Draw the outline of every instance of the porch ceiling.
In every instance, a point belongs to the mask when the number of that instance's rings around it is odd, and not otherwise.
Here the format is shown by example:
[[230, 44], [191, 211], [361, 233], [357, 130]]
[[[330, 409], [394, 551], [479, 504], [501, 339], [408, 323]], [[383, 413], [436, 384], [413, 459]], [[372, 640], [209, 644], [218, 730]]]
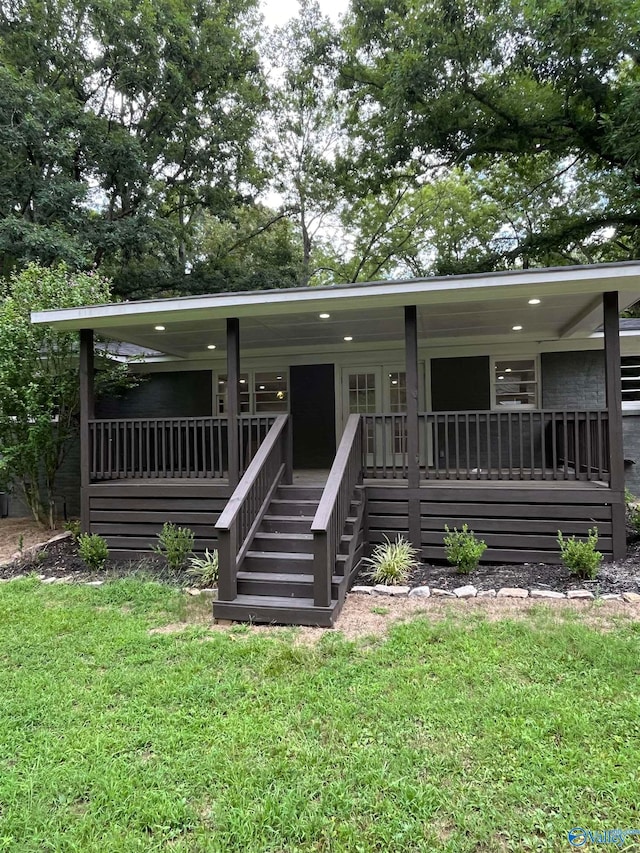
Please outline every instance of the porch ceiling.
[[[240, 317], [241, 348], [257, 354], [271, 350], [343, 351], [352, 348], [384, 347], [404, 341], [404, 305], [417, 304], [420, 344], [434, 346], [453, 342], [542, 341], [591, 336], [602, 322], [601, 293], [617, 289], [622, 310], [640, 299], [640, 262], [596, 266], [530, 270], [488, 275], [440, 278], [303, 289], [156, 300], [33, 313], [33, 321], [68, 329], [93, 328], [105, 337], [134, 344], [178, 358], [208, 358], [225, 347], [226, 318]], [[530, 305], [529, 299], [540, 299], [540, 304]], [[321, 312], [330, 314], [329, 319], [320, 319]], [[155, 329], [158, 324], [165, 327], [162, 332]]]

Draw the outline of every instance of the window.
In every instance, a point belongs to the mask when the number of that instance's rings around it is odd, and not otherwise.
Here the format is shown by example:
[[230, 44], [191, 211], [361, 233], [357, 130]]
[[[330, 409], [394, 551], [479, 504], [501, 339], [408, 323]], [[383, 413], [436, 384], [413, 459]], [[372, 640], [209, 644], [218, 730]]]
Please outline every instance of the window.
[[537, 358], [522, 358], [504, 359], [493, 359], [493, 373], [492, 377], [493, 397], [493, 407], [516, 408], [536, 408], [538, 400], [538, 379]]
[[621, 370], [622, 402], [623, 408], [640, 408], [640, 356], [625, 356], [621, 358]]
[[[240, 405], [242, 414], [286, 413], [288, 411], [287, 370], [268, 372], [253, 372], [242, 373], [240, 379]], [[218, 375], [216, 382], [216, 414], [225, 414], [227, 409], [227, 375]]]
[[377, 412], [376, 392], [376, 373], [350, 373], [348, 377], [348, 407], [349, 413], [357, 413], [366, 414]]

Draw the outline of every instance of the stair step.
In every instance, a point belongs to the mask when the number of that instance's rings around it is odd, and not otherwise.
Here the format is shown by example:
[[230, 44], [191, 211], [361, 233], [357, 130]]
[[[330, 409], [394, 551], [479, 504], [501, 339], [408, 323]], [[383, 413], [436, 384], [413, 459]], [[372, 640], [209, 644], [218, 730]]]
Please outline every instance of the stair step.
[[318, 487], [299, 485], [279, 485], [277, 492], [276, 497], [282, 497], [291, 500], [312, 500], [319, 502], [323, 492], [323, 487]]
[[312, 553], [313, 549], [313, 536], [311, 533], [285, 532], [279, 533], [258, 531], [255, 535], [251, 545], [251, 551], [272, 552], [281, 552]]
[[332, 627], [338, 611], [338, 601], [334, 599], [329, 607], [316, 607], [312, 598], [293, 598], [278, 596], [260, 596], [239, 594], [232, 602], [214, 601], [213, 612], [215, 618], [236, 621], [243, 621], [315, 626], [320, 627]]
[[288, 516], [314, 516], [318, 506], [319, 500], [273, 498], [269, 506], [269, 514], [273, 515]]
[[279, 552], [272, 551], [268, 552], [250, 550], [246, 554], [241, 568], [246, 571], [283, 572], [287, 573], [308, 572], [313, 564], [313, 554], [309, 553]]
[[[239, 594], [250, 594], [262, 596], [278, 596], [296, 598], [306, 598], [313, 595], [313, 583], [314, 579], [312, 574], [244, 571], [239, 571], [237, 577]], [[331, 589], [332, 597], [337, 599], [340, 584], [344, 578], [340, 576], [333, 576]]]
[[296, 533], [308, 533], [314, 518], [314, 515], [302, 516], [277, 515], [269, 514], [263, 517], [260, 532], [285, 533], [291, 532]]

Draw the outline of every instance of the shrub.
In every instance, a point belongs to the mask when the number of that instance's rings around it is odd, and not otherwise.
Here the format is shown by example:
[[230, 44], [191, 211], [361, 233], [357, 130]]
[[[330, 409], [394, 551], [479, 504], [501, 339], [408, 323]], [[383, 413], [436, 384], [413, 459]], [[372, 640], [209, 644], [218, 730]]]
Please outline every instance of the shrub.
[[488, 545], [482, 540], [478, 539], [473, 531], [468, 529], [466, 522], [460, 531], [454, 527], [452, 532], [446, 524], [444, 542], [447, 560], [457, 568], [458, 572], [468, 574], [476, 568]]
[[581, 578], [592, 579], [596, 577], [603, 555], [595, 549], [598, 541], [598, 532], [596, 527], [589, 529], [587, 540], [579, 540], [572, 536], [565, 539], [559, 529], [557, 541], [560, 547], [562, 560], [565, 566], [574, 574]]
[[155, 552], [164, 556], [170, 568], [175, 571], [182, 569], [189, 554], [192, 552], [195, 538], [193, 531], [185, 527], [179, 527], [171, 523], [165, 523], [161, 531], [158, 535], [158, 544], [154, 549]]
[[107, 544], [102, 536], [95, 534], [82, 534], [78, 537], [79, 555], [90, 568], [97, 570], [102, 569], [109, 555]]
[[81, 533], [81, 522], [76, 519], [66, 521], [64, 527], [65, 531], [70, 531], [73, 542], [77, 544], [79, 540]]
[[406, 540], [400, 534], [393, 543], [385, 536], [385, 542], [375, 546], [371, 557], [364, 558], [364, 562], [372, 567], [368, 575], [375, 583], [394, 585], [401, 584], [407, 581], [410, 572], [412, 568], [419, 566], [418, 551]]
[[218, 580], [218, 550], [211, 552], [206, 548], [204, 555], [200, 556], [194, 555], [190, 558], [187, 574], [195, 578], [196, 586], [209, 587], [216, 585]]

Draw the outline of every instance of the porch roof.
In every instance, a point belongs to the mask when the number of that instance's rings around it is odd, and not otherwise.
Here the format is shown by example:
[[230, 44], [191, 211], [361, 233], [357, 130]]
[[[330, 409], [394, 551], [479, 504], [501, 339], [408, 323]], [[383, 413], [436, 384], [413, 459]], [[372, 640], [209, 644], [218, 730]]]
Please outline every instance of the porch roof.
[[618, 291], [621, 311], [640, 300], [640, 261], [623, 263], [534, 269], [470, 275], [387, 281], [318, 287], [228, 293], [116, 303], [32, 313], [32, 321], [68, 330], [91, 328], [107, 338], [132, 344], [176, 358], [207, 358], [225, 347], [226, 318], [240, 318], [242, 349], [258, 353], [276, 348], [289, 350], [370, 348], [404, 340], [403, 306], [417, 305], [419, 340], [432, 343], [537, 342], [593, 336], [602, 324], [602, 292]]

